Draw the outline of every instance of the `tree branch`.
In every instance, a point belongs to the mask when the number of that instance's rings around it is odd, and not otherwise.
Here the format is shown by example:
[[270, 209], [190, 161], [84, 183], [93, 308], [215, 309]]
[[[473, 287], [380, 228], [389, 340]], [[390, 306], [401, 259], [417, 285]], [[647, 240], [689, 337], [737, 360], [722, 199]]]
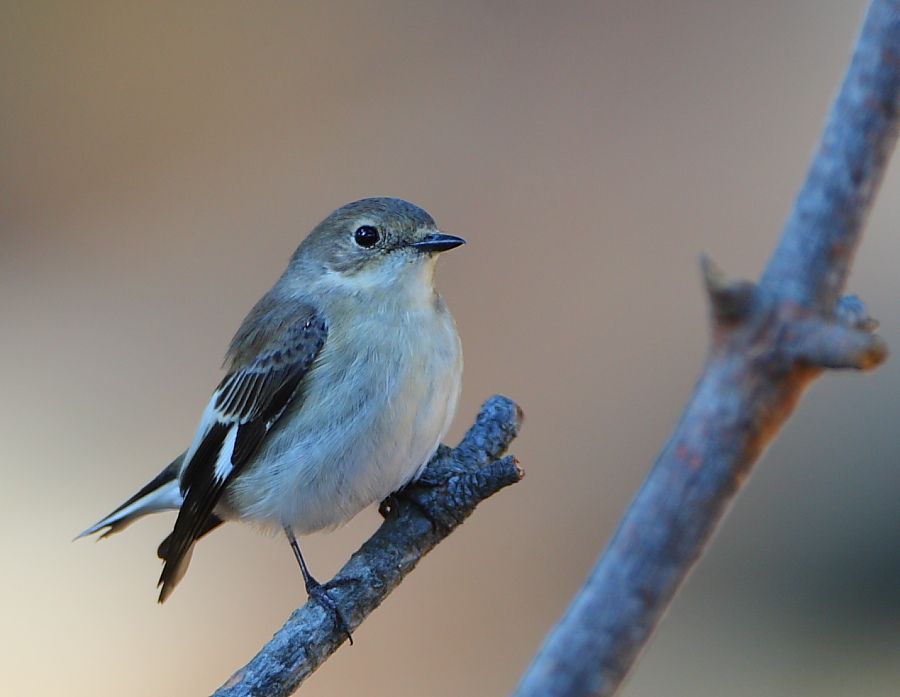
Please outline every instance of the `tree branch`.
[[[415, 504], [400, 499], [375, 534], [355, 553], [328, 585], [329, 594], [353, 630], [377, 607], [425, 555], [466, 519], [480, 502], [503, 488], [520, 480], [524, 474], [513, 456], [501, 457], [518, 432], [523, 417], [519, 407], [504, 397], [495, 396], [485, 402], [474, 424], [456, 449], [441, 446], [420, 479], [425, 485], [410, 490]], [[215, 693], [213, 697], [282, 697], [292, 694], [302, 682], [346, 640], [344, 632], [334, 624], [332, 616], [315, 603], [309, 602], [294, 611], [285, 624], [248, 664], [239, 670]]]
[[691, 567], [697, 561], [721, 517], [756, 460], [787, 419], [806, 386], [826, 368], [872, 369], [886, 358], [886, 345], [870, 332], [876, 327], [856, 298], [840, 299], [863, 226], [897, 137], [900, 84], [900, 1], [875, 0], [870, 7], [848, 72], [829, 117], [827, 127], [781, 239], [758, 285], [731, 281], [704, 259], [703, 271], [711, 306], [712, 339], [710, 351], [701, 377], [681, 419], [590, 576], [540, 650], [515, 691], [515, 697], [613, 695]]

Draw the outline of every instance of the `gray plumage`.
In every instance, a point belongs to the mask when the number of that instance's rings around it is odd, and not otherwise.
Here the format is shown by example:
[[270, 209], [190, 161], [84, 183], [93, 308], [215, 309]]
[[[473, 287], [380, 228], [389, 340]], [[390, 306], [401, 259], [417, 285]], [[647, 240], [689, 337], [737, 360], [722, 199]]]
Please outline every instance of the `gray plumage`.
[[191, 446], [166, 471], [117, 510], [81, 534], [115, 532], [142, 515], [167, 508], [180, 511], [173, 532], [159, 550], [165, 560], [160, 601], [165, 600], [186, 571], [195, 541], [222, 520], [248, 520], [266, 526], [306, 533], [338, 526], [372, 503], [379, 501], [417, 477], [449, 428], [460, 390], [463, 359], [453, 318], [433, 286], [436, 253], [462, 244], [462, 240], [439, 232], [429, 214], [399, 199], [377, 198], [353, 202], [329, 215], [298, 247], [281, 277], [252, 309], [236, 333], [226, 354], [226, 375], [207, 406]]

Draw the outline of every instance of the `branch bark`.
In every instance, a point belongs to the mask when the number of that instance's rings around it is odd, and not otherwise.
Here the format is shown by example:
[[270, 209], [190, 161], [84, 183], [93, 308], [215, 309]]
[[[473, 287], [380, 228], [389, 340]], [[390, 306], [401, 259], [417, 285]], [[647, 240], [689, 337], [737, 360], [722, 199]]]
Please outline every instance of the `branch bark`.
[[[474, 424], [456, 449], [441, 446], [420, 479], [423, 484], [410, 490], [411, 502], [401, 498], [375, 534], [355, 553], [329, 584], [329, 594], [352, 630], [356, 628], [387, 596], [417, 564], [419, 560], [464, 521], [481, 501], [522, 478], [523, 474], [514, 456], [502, 457], [521, 426], [522, 412], [511, 400], [496, 395], [484, 403]], [[248, 664], [239, 670], [215, 693], [213, 697], [282, 697], [292, 694], [302, 682], [348, 638], [333, 621], [333, 617], [316, 603], [308, 602], [293, 613], [285, 624]]]
[[806, 386], [826, 368], [870, 369], [886, 359], [886, 345], [871, 333], [875, 325], [856, 298], [840, 298], [865, 221], [897, 137], [900, 84], [900, 1], [875, 0], [869, 8], [851, 63], [809, 171], [779, 243], [758, 284], [729, 281], [706, 259], [702, 265], [711, 307], [712, 343], [701, 378], [678, 424], [591, 574], [521, 679], [514, 697], [566, 697], [614, 694], [690, 569], [697, 560], [751, 467], [791, 413]]

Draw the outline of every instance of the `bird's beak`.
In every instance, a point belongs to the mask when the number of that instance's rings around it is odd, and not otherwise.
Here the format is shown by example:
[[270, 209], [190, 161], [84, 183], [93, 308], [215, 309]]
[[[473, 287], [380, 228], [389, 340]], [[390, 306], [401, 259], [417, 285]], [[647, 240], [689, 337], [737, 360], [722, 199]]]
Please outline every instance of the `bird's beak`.
[[422, 252], [433, 253], [443, 252], [465, 244], [465, 240], [459, 237], [439, 232], [429, 234], [425, 239], [414, 243], [411, 246]]

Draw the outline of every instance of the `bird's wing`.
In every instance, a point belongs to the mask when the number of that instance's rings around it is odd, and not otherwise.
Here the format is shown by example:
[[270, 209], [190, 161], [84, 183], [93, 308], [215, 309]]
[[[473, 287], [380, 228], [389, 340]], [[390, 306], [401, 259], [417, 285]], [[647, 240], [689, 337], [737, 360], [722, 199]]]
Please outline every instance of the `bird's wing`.
[[201, 536], [226, 486], [241, 470], [272, 427], [292, 401], [298, 398], [298, 388], [325, 343], [328, 329], [323, 317], [311, 307], [293, 308], [289, 321], [276, 322], [269, 338], [255, 333], [245, 333], [246, 345], [240, 349], [230, 371], [218, 386], [205, 411], [193, 443], [185, 455], [180, 484], [184, 499], [167, 546], [165, 564], [159, 581], [161, 603], [170, 594], [186, 569], [193, 543]]

